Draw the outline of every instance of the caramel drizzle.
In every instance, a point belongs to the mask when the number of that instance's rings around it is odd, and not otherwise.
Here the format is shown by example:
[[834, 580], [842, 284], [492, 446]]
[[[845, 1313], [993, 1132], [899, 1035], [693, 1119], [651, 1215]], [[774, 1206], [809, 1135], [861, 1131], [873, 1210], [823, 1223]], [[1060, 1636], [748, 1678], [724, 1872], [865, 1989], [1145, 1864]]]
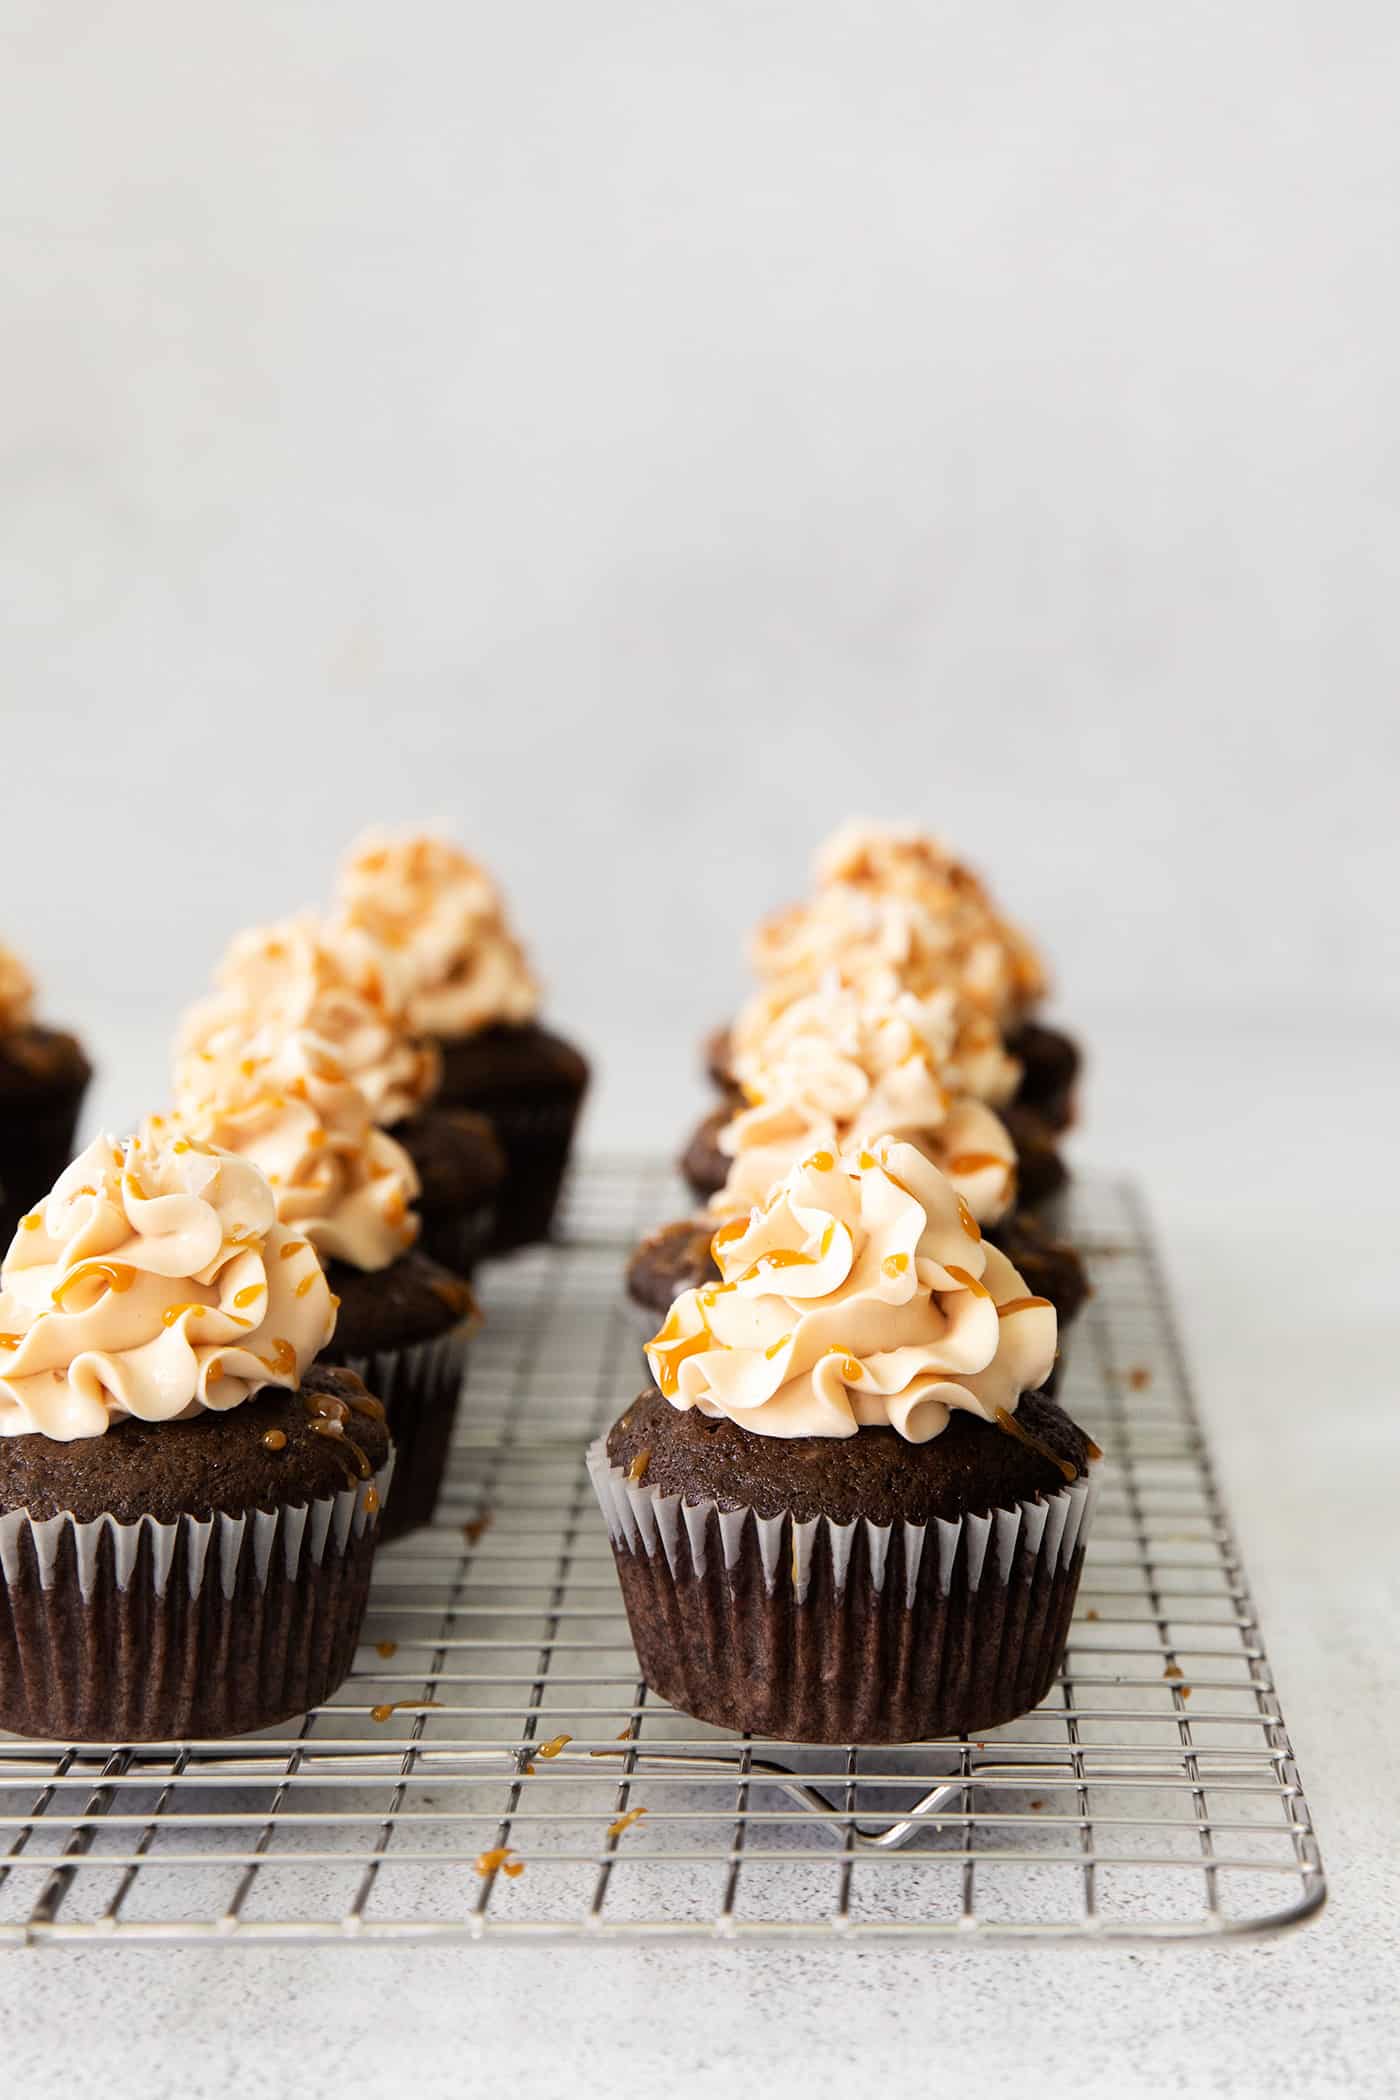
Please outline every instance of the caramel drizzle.
[[711, 1237], [710, 1246], [711, 1257], [717, 1267], [722, 1267], [721, 1250], [735, 1240], [743, 1236], [749, 1228], [748, 1218], [736, 1217], [719, 1227]]
[[998, 1318], [1003, 1319], [1026, 1310], [1038, 1308], [1052, 1308], [1052, 1300], [1032, 1294], [1003, 1301], [997, 1307]]
[[475, 1861], [475, 1871], [485, 1879], [499, 1870], [512, 1878], [518, 1877], [523, 1870], [525, 1862], [512, 1856], [512, 1848], [502, 1846], [483, 1851]]
[[972, 1151], [951, 1156], [947, 1161], [945, 1171], [950, 1175], [971, 1175], [989, 1168], [1009, 1169], [1009, 1163], [1002, 1156], [986, 1151]]
[[677, 1308], [673, 1306], [658, 1334], [648, 1346], [650, 1354], [656, 1359], [655, 1367], [658, 1385], [664, 1397], [673, 1398], [678, 1390], [680, 1365], [689, 1357], [705, 1351], [713, 1344], [713, 1336], [703, 1320], [699, 1332], [689, 1335], [680, 1334]]
[[272, 1452], [279, 1452], [285, 1448], [287, 1443], [287, 1436], [282, 1430], [274, 1428], [265, 1432], [261, 1439], [264, 1448]]
[[944, 1264], [946, 1272], [974, 1296], [990, 1300], [992, 1293], [979, 1279], [963, 1268], [952, 1264]]
[[1078, 1468], [1073, 1462], [1061, 1457], [1021, 1424], [1013, 1413], [1002, 1407], [994, 1409], [994, 1417], [998, 1427], [1024, 1444], [1056, 1468], [1067, 1482], [1073, 1482], [1078, 1476]]
[[981, 1230], [966, 1201], [962, 1196], [958, 1194], [957, 1199], [959, 1217], [964, 1233], [976, 1242], [980, 1242], [983, 1236]]
[[51, 1292], [53, 1303], [65, 1310], [64, 1300], [75, 1285], [94, 1277], [99, 1278], [106, 1288], [119, 1295], [130, 1289], [136, 1279], [136, 1271], [131, 1265], [103, 1260], [89, 1260], [78, 1264]]
[[634, 1456], [626, 1470], [626, 1479], [632, 1483], [639, 1483], [643, 1481], [649, 1466], [651, 1456], [650, 1447], [644, 1447]]

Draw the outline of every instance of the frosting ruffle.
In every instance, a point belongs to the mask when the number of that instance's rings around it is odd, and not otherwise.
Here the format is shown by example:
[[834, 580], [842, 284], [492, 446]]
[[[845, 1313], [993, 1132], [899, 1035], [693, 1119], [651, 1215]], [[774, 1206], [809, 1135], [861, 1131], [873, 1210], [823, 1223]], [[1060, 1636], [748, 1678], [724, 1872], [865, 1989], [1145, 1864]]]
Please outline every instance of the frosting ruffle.
[[[268, 1179], [281, 1222], [304, 1233], [324, 1258], [339, 1258], [366, 1272], [385, 1268], [414, 1243], [420, 1224], [410, 1206], [419, 1193], [419, 1179], [409, 1155], [395, 1139], [373, 1123], [366, 1097], [325, 1055], [317, 1038], [303, 1034], [280, 1037], [271, 1029], [249, 1040], [241, 1059], [218, 1058], [186, 1067], [175, 1120], [183, 1134], [253, 1162]], [[209, 1092], [199, 1093], [200, 1074], [207, 1075]]]
[[266, 1384], [293, 1388], [334, 1332], [334, 1306], [319, 1260], [309, 1241], [278, 1222], [272, 1189], [255, 1165], [149, 1128], [124, 1143], [100, 1136], [69, 1165], [44, 1203], [21, 1223], [0, 1271], [0, 1435], [42, 1434], [60, 1442], [99, 1435], [124, 1415], [157, 1422], [234, 1407]]
[[373, 832], [353, 848], [342, 870], [333, 936], [352, 959], [376, 958], [403, 976], [409, 1022], [415, 1030], [446, 1037], [470, 1034], [496, 1023], [522, 1023], [535, 1018], [540, 994], [520, 944], [508, 924], [499, 890], [484, 869], [448, 842], [422, 835], [399, 837]]
[[946, 990], [921, 998], [885, 979], [873, 992], [842, 985], [833, 975], [820, 988], [777, 1013], [764, 1031], [735, 1054], [732, 1067], [749, 1105], [736, 1113], [717, 1140], [734, 1165], [711, 1208], [727, 1215], [763, 1200], [770, 1188], [803, 1154], [817, 1148], [843, 1151], [869, 1137], [892, 1134], [918, 1146], [948, 1176], [980, 1222], [993, 1223], [1012, 1205], [1016, 1183], [1016, 1149], [1001, 1120], [965, 1087], [965, 1074], [956, 1057], [956, 1002]]
[[725, 1417], [758, 1435], [850, 1437], [863, 1426], [888, 1425], [912, 1443], [941, 1434], [955, 1408], [995, 1421], [1013, 1416], [1021, 1393], [1041, 1386], [1055, 1360], [1057, 1318], [1049, 1301], [1031, 1295], [1011, 1263], [986, 1241], [950, 1181], [912, 1146], [885, 1138], [841, 1158], [820, 1150], [794, 1168], [763, 1206], [717, 1230], [713, 1249], [722, 1280], [682, 1293], [646, 1353], [657, 1387], [677, 1407]]
[[424, 1104], [436, 1091], [441, 1075], [440, 1052], [411, 1033], [403, 973], [389, 958], [350, 950], [332, 940], [314, 914], [304, 913], [266, 927], [245, 930], [233, 939], [216, 974], [217, 990], [188, 1011], [176, 1041], [176, 1084], [183, 1091], [216, 1092], [221, 1068], [237, 1067], [253, 1036], [302, 1035], [316, 1046], [321, 1069], [354, 1082], [365, 1095], [375, 1122], [392, 1124]]

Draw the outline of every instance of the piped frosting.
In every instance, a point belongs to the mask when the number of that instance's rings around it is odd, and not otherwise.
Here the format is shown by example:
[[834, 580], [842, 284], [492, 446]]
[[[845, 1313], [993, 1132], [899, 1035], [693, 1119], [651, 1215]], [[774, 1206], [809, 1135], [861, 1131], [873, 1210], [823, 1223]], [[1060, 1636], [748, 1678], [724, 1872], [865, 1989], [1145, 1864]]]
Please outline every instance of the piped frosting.
[[22, 1221], [0, 1271], [0, 1435], [42, 1434], [60, 1442], [102, 1434], [124, 1416], [159, 1422], [234, 1407], [266, 1384], [292, 1388], [334, 1333], [334, 1308], [320, 1263], [308, 1240], [278, 1222], [272, 1190], [255, 1165], [149, 1129], [122, 1143], [100, 1136], [69, 1165], [45, 1201]]
[[727, 1418], [757, 1435], [847, 1437], [865, 1426], [889, 1425], [909, 1442], [921, 1443], [943, 1432], [952, 1410], [967, 1410], [990, 1422], [1014, 1415], [1020, 1394], [1040, 1387], [1055, 1361], [1056, 1321], [1052, 1305], [1030, 1293], [1011, 1263], [985, 1240], [951, 1182], [915, 1147], [885, 1138], [840, 1158], [820, 1150], [794, 1168], [763, 1205], [717, 1230], [713, 1252], [723, 1280], [681, 1294], [646, 1352], [654, 1380], [675, 1407]]

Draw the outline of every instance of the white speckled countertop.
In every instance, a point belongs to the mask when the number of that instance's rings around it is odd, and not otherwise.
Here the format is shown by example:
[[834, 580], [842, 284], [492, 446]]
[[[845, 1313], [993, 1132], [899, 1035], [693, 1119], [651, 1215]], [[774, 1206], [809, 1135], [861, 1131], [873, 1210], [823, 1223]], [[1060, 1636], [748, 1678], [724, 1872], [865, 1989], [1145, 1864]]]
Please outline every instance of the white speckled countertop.
[[[1136, 1167], [1152, 1192], [1211, 1432], [1331, 1880], [1331, 1904], [1320, 1919], [1281, 1940], [1208, 1949], [1116, 1950], [577, 1948], [41, 1951], [0, 1961], [6, 2089], [42, 2099], [99, 2075], [105, 2100], [154, 2100], [160, 2093], [329, 2096], [523, 2091], [614, 2100], [655, 2083], [684, 2094], [719, 2092], [756, 2077], [765, 2096], [847, 2094], [893, 2076], [910, 2089], [968, 2080], [978, 2093], [1167, 2094], [1371, 2095], [1393, 2092], [1400, 2036], [1395, 2010], [1400, 1704], [1392, 1658], [1398, 1591], [1393, 1554], [1353, 1550], [1384, 1524], [1397, 1444], [1394, 1326], [1383, 1190], [1374, 1188], [1394, 1064], [1386, 1045], [1317, 1044], [1277, 1033], [1234, 1048], [1256, 1091], [1229, 1111], [1232, 1175], [1208, 1209], [1195, 1192], [1225, 1126], [1212, 1050], [1156, 1040], [1103, 1045], [1094, 1079], [1093, 1157]], [[648, 1104], [637, 1104], [639, 1124], [594, 1130], [594, 1139], [642, 1136]], [[1298, 1254], [1311, 1243], [1324, 1257], [1305, 1289]]]

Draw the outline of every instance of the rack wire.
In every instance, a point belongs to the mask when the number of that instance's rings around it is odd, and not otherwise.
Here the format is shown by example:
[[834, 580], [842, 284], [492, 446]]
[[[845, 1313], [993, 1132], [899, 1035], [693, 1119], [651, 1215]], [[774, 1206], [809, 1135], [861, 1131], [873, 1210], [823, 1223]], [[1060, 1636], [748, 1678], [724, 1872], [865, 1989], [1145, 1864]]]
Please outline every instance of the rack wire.
[[605, 1532], [583, 1464], [586, 1444], [641, 1387], [639, 1328], [621, 1293], [621, 1263], [640, 1231], [683, 1204], [667, 1170], [654, 1162], [594, 1161], [575, 1178], [561, 1240], [489, 1269], [448, 1481], [436, 1524], [382, 1553], [355, 1672], [333, 1702], [280, 1729], [229, 1741], [100, 1747], [0, 1739], [0, 1945], [82, 1942], [845, 1938], [1197, 1940], [1271, 1931], [1307, 1918], [1325, 1901], [1324, 1874], [1247, 1584], [1211, 1471], [1153, 1246], [1135, 1190], [1116, 1181], [1081, 1182], [1067, 1228], [1089, 1258], [1095, 1293], [1073, 1335], [1062, 1398], [1109, 1455], [1064, 1673], [1038, 1712], [982, 1738], [891, 1749], [813, 1749], [739, 1738], [675, 1714], [639, 1682]]

